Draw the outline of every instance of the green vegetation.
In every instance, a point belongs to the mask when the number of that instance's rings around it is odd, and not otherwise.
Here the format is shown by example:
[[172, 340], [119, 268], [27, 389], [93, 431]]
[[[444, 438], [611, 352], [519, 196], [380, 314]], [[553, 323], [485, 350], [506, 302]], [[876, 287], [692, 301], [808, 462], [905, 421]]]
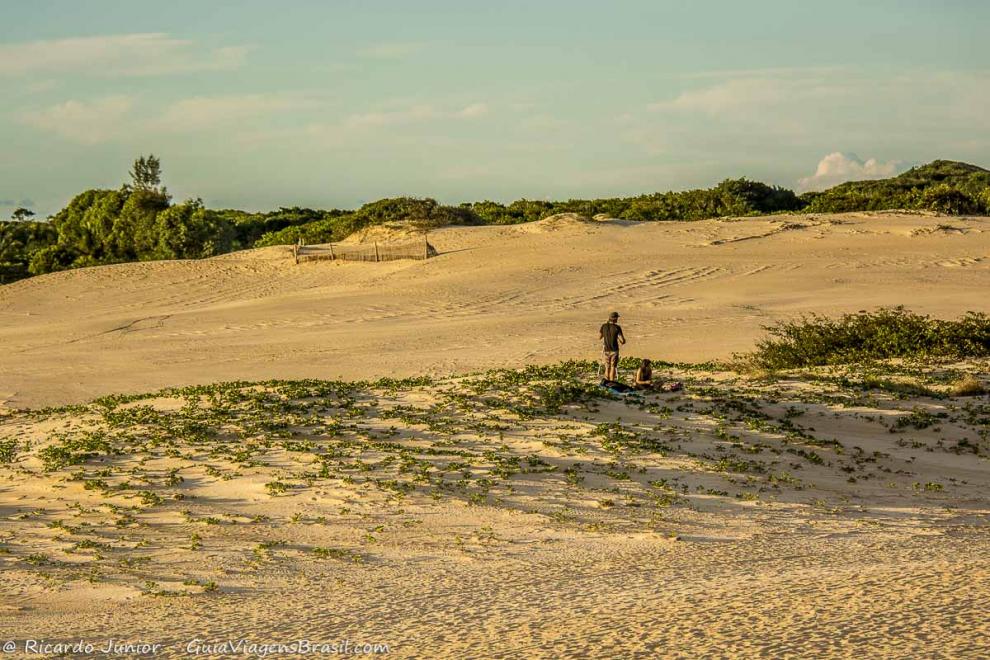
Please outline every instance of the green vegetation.
[[381, 200], [367, 204], [353, 212], [336, 211], [320, 212], [324, 216], [311, 222], [288, 225], [279, 231], [271, 231], [264, 234], [254, 243], [255, 247], [296, 243], [299, 239], [308, 244], [323, 243], [340, 240], [365, 227], [393, 222], [408, 222], [424, 229], [457, 224], [462, 225], [481, 224], [479, 217], [463, 207], [444, 206], [431, 199], [395, 198]]
[[808, 193], [801, 197], [805, 204], [803, 210], [807, 212], [837, 212], [870, 211], [889, 209], [908, 209], [929, 210], [954, 215], [977, 214], [990, 214], [990, 171], [973, 165], [951, 161], [938, 160], [929, 164], [915, 168], [896, 177], [884, 180], [843, 183], [821, 193]]
[[[313, 380], [215, 383], [134, 395], [109, 395], [85, 405], [13, 413], [0, 433], [0, 477], [9, 488], [28, 487], [3, 517], [9, 533], [0, 544], [0, 563], [15, 562], [49, 580], [99, 580], [110, 571], [158, 596], [215, 592], [219, 575], [187, 573], [204, 548], [251, 572], [286, 561], [338, 562], [334, 569], [374, 570], [387, 564], [400, 529], [423, 525], [431, 547], [466, 553], [487, 551], [502, 542], [484, 514], [472, 530], [426, 513], [448, 505], [493, 508], [531, 516], [537, 526], [562, 526], [595, 534], [652, 533], [674, 538], [676, 532], [709, 529], [712, 510], [732, 515], [779, 502], [811, 519], [846, 512], [862, 517], [866, 512], [835, 492], [837, 479], [851, 484], [849, 496], [878, 494], [931, 502], [979, 496], [981, 486], [914, 462], [924, 452], [948, 452], [983, 462], [990, 454], [990, 401], [934, 395], [986, 368], [987, 360], [949, 366], [895, 362], [808, 368], [799, 377], [755, 381], [709, 365], [655, 364], [666, 376], [685, 381], [684, 391], [615, 396], [596, 385], [596, 362], [575, 361], [451, 377], [359, 382]], [[620, 363], [620, 374], [628, 379], [639, 360], [630, 356]], [[171, 536], [162, 536], [162, 518], [175, 520]], [[217, 487], [227, 480], [232, 497], [218, 496]], [[877, 441], [865, 449], [856, 444], [871, 433]], [[179, 581], [194, 590], [168, 590]]]
[[125, 186], [118, 190], [92, 190], [80, 194], [49, 221], [57, 233], [57, 240], [31, 255], [29, 269], [33, 275], [71, 268], [130, 261], [205, 257], [230, 251], [234, 247], [232, 228], [221, 219], [216, 212], [204, 208], [200, 200], [192, 200], [173, 205], [164, 189], [159, 190]]
[[895, 358], [934, 358], [957, 359], [990, 357], [990, 317], [984, 314], [970, 312], [958, 320], [943, 320], [917, 314], [899, 307], [871, 312], [863, 311], [836, 319], [813, 315], [767, 327], [769, 337], [759, 343], [755, 352], [747, 357], [755, 366], [766, 369], [781, 369], [850, 363]]
[[547, 202], [521, 200], [505, 205], [489, 201], [461, 205], [475, 214], [484, 224], [513, 224], [534, 221], [559, 213], [572, 212], [592, 216], [600, 213], [619, 218], [640, 221], [675, 220], [697, 220], [716, 217], [757, 215], [802, 210], [803, 203], [792, 191], [744, 179], [724, 181], [713, 188], [674, 192], [657, 193], [625, 198]]
[[6, 284], [30, 276], [29, 263], [32, 256], [57, 241], [57, 232], [54, 226], [47, 222], [14, 221], [12, 222], [0, 222], [0, 284]]
[[951, 214], [990, 214], [990, 171], [973, 165], [939, 160], [887, 180], [844, 183], [824, 192], [807, 193], [799, 196], [790, 190], [744, 179], [726, 180], [712, 188], [607, 199], [554, 201], [518, 200], [509, 204], [487, 201], [448, 206], [431, 199], [393, 198], [368, 203], [356, 210], [318, 210], [294, 207], [263, 213], [207, 209], [199, 198], [173, 204], [166, 188], [161, 185], [161, 163], [153, 155], [137, 159], [131, 172], [131, 182], [116, 190], [89, 190], [80, 194], [46, 222], [31, 221], [32, 211], [16, 209], [10, 222], [0, 222], [0, 285], [33, 275], [72, 268], [132, 261], [207, 257], [240, 249], [305, 242], [309, 244], [340, 240], [365, 227], [389, 223], [408, 223], [424, 229], [449, 225], [514, 224], [535, 221], [564, 211], [591, 215], [602, 214], [632, 221], [687, 220], [792, 212], [815, 213], [899, 209], [928, 210]]
[[981, 396], [987, 393], [987, 389], [979, 379], [970, 374], [966, 374], [952, 383], [950, 390], [950, 395], [954, 397], [969, 396]]
[[19, 443], [14, 440], [0, 440], [0, 463], [4, 464], [13, 462], [16, 459], [18, 450]]

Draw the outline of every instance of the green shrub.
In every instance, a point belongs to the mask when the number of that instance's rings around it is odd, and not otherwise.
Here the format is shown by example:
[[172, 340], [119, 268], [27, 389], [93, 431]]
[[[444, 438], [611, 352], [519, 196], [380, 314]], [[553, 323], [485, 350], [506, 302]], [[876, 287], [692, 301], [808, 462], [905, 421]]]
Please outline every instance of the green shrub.
[[990, 185], [978, 193], [975, 197], [978, 208], [978, 212], [984, 215], [990, 215]]
[[962, 215], [976, 213], [980, 210], [976, 201], [961, 191], [944, 183], [925, 189], [921, 196], [921, 206], [925, 209], [952, 215]]
[[912, 357], [960, 358], [983, 357], [990, 355], [990, 316], [971, 312], [956, 320], [942, 320], [916, 314], [899, 307], [871, 312], [863, 311], [833, 319], [818, 315], [812, 315], [766, 327], [769, 337], [758, 343], [756, 351], [749, 358], [751, 363], [766, 369], [780, 369], [859, 362], [867, 360]]
[[16, 458], [18, 450], [18, 443], [14, 440], [0, 440], [0, 464], [13, 462]]
[[234, 240], [234, 230], [219, 214], [204, 208], [202, 201], [197, 199], [174, 205], [157, 213], [152, 230], [153, 240], [145, 255], [157, 259], [201, 258], [212, 256], [230, 251]]
[[54, 244], [57, 238], [57, 232], [49, 222], [16, 221], [12, 222], [0, 222], [0, 285], [30, 276], [29, 265], [32, 255]]
[[48, 245], [31, 254], [28, 268], [29, 274], [38, 275], [65, 270], [72, 267], [78, 256], [65, 246], [61, 245]]
[[[251, 213], [235, 210], [225, 210], [216, 212], [233, 227], [234, 233], [235, 249], [259, 247], [258, 243], [264, 235], [275, 234], [281, 231], [345, 215], [350, 212], [338, 210], [319, 210], [297, 207], [282, 207], [275, 211], [260, 213]], [[273, 244], [286, 244], [295, 242], [294, 237], [284, 243], [270, 243]]]
[[280, 230], [266, 233], [255, 243], [255, 247], [293, 244], [300, 240], [307, 244], [316, 244], [342, 240], [354, 232], [369, 226], [391, 223], [409, 223], [419, 228], [426, 229], [451, 225], [468, 225], [481, 223], [479, 217], [466, 206], [456, 207], [440, 205], [436, 200], [404, 197], [384, 199], [366, 204], [354, 212], [329, 212], [326, 216], [307, 223], [289, 226]]
[[946, 160], [936, 160], [929, 164], [917, 167], [893, 178], [871, 181], [846, 182], [823, 192], [807, 193], [801, 196], [806, 212], [823, 213], [882, 210], [887, 209], [909, 209], [932, 210], [949, 214], [988, 213], [990, 209], [981, 196], [990, 184], [990, 171], [974, 165]]

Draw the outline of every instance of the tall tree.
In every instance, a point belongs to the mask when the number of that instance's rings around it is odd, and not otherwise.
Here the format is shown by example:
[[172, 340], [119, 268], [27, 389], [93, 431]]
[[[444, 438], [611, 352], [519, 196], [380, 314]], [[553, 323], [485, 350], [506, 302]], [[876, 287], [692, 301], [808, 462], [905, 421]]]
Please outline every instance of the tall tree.
[[13, 221], [23, 221], [32, 217], [36, 214], [29, 209], [23, 207], [19, 207], [13, 211], [11, 217]]
[[160, 160], [151, 153], [148, 157], [142, 156], [135, 160], [130, 175], [132, 179], [134, 189], [143, 191], [164, 192], [159, 190], [161, 182], [161, 173]]

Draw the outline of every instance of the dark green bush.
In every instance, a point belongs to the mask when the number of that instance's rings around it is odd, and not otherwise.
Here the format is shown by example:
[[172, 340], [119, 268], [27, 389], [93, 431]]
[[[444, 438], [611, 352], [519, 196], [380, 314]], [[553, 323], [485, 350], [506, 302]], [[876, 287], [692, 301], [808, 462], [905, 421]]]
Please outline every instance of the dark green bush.
[[981, 211], [977, 202], [967, 194], [947, 184], [943, 183], [925, 189], [920, 195], [920, 205], [925, 209], [952, 215], [974, 214]]
[[255, 247], [257, 242], [266, 234], [273, 234], [288, 228], [297, 227], [344, 215], [350, 212], [338, 210], [320, 210], [297, 207], [283, 207], [275, 211], [260, 213], [250, 213], [230, 209], [216, 212], [223, 220], [233, 226], [235, 249], [241, 249]]
[[162, 259], [201, 258], [229, 252], [234, 242], [234, 228], [215, 212], [204, 208], [201, 200], [192, 200], [171, 206], [156, 215], [151, 234], [153, 238], [144, 254], [147, 258]]
[[57, 239], [57, 232], [49, 222], [15, 221], [16, 222], [0, 222], [0, 284], [12, 282], [30, 275], [29, 265], [31, 256], [54, 244]]
[[354, 212], [333, 212], [312, 222], [290, 226], [283, 229], [265, 234], [255, 243], [255, 247], [293, 244], [300, 240], [308, 245], [340, 240], [365, 227], [390, 223], [408, 223], [418, 228], [427, 229], [451, 225], [469, 225], [482, 223], [478, 216], [466, 206], [456, 207], [441, 205], [435, 200], [403, 197], [380, 200], [366, 204]]
[[588, 200], [546, 201], [518, 200], [508, 205], [487, 201], [461, 205], [474, 213], [484, 224], [513, 224], [536, 221], [555, 214], [567, 212], [579, 213], [590, 217], [599, 214], [637, 221], [671, 220], [692, 220], [726, 216], [739, 216], [800, 210], [804, 204], [792, 191], [744, 179], [724, 181], [714, 188], [649, 194], [636, 197]]
[[986, 314], [970, 312], [958, 320], [943, 320], [917, 314], [900, 307], [869, 312], [863, 311], [833, 319], [818, 315], [806, 316], [797, 321], [787, 321], [765, 328], [770, 336], [758, 343], [756, 351], [748, 357], [757, 366], [769, 369], [780, 369], [849, 363], [894, 358], [949, 358], [958, 359], [990, 356], [990, 318]]

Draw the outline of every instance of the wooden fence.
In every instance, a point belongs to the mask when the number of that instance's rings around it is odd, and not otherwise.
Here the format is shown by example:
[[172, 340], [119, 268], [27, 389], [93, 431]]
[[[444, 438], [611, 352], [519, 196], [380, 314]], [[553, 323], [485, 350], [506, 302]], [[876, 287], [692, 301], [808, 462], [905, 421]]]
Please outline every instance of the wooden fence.
[[351, 244], [331, 243], [311, 246], [299, 244], [293, 246], [293, 254], [297, 264], [306, 261], [335, 260], [362, 261], [378, 262], [405, 259], [423, 260], [438, 255], [435, 249], [425, 236], [422, 241], [397, 243], [379, 243]]

